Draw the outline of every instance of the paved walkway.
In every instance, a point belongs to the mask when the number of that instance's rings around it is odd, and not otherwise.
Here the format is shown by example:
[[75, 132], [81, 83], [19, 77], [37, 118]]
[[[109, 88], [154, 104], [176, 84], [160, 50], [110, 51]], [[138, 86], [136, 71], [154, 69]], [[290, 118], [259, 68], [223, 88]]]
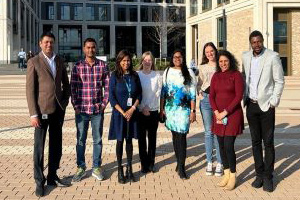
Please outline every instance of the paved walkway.
[[[260, 189], [255, 189], [250, 186], [254, 178], [254, 167], [249, 130], [247, 124], [245, 133], [236, 140], [238, 184], [234, 191], [226, 191], [215, 186], [221, 178], [205, 176], [205, 156], [203, 128], [198, 110], [197, 114], [198, 122], [192, 125], [190, 134], [188, 136], [187, 173], [191, 178], [183, 182], [175, 172], [175, 161], [170, 132], [160, 125], [158, 132], [156, 165], [159, 171], [157, 173], [144, 175], [140, 173], [140, 167], [137, 142], [134, 140], [134, 158], [133, 165], [134, 173], [139, 181], [122, 185], [118, 184], [115, 151], [115, 142], [107, 140], [110, 117], [110, 112], [108, 108], [105, 115], [103, 142], [103, 166], [105, 170], [106, 180], [101, 182], [95, 180], [91, 175], [92, 141], [90, 131], [88, 136], [86, 157], [88, 169], [88, 176], [79, 183], [67, 188], [46, 188], [46, 196], [40, 199], [173, 199], [285, 199], [300, 199], [300, 136], [299, 115], [278, 112], [276, 119], [275, 141], [276, 149], [275, 180], [276, 190], [272, 193], [267, 193]], [[33, 128], [29, 127], [29, 121], [25, 93], [25, 75], [0, 75], [0, 199], [37, 199], [34, 193], [35, 187], [33, 176], [32, 156], [33, 146]], [[75, 146], [76, 142], [74, 116], [71, 106], [69, 106], [66, 115], [63, 133], [63, 154], [59, 175], [70, 181], [76, 169]], [[49, 151], [45, 147], [45, 154]]]

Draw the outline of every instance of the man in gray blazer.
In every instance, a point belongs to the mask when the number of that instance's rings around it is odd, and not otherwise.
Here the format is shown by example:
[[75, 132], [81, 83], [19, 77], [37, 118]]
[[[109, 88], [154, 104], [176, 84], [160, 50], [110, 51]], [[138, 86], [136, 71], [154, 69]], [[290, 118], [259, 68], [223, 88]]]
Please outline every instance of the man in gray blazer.
[[70, 93], [70, 86], [66, 69], [65, 68], [62, 59], [53, 52], [55, 38], [52, 33], [45, 33], [40, 37], [40, 41], [39, 43], [42, 51], [36, 56], [32, 58], [28, 61], [28, 66], [26, 80], [26, 92], [27, 100], [30, 116], [31, 125], [35, 127], [34, 138], [34, 177], [36, 184], [36, 195], [40, 197], [44, 195], [44, 186], [46, 179], [43, 174], [44, 164], [44, 149], [47, 130], [49, 126], [49, 153], [48, 166], [47, 185], [58, 186], [70, 186], [58, 178], [57, 172], [62, 154], [62, 128], [64, 120], [65, 110], [68, 104]]
[[[249, 39], [252, 49], [252, 50], [244, 53], [242, 58], [243, 68], [243, 74], [245, 78], [246, 85], [244, 97], [244, 102], [247, 107], [246, 114], [249, 125], [252, 141], [252, 148], [255, 164], [256, 178], [252, 184], [253, 187], [258, 188], [263, 186], [263, 190], [269, 192], [273, 192], [273, 176], [275, 157], [274, 140], [275, 118], [275, 109], [279, 104], [284, 86], [284, 75], [282, 65], [278, 53], [265, 48], [263, 44], [263, 35], [258, 31], [254, 31], [250, 34]], [[265, 148], [265, 155], [263, 159], [262, 140]]]

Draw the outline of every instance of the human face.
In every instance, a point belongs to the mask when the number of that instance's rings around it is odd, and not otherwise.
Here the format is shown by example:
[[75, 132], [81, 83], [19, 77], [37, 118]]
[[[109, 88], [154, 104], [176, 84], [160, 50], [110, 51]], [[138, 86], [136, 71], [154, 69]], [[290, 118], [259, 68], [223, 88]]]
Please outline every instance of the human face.
[[146, 55], [144, 59], [143, 58], [142, 66], [143, 64], [143, 69], [147, 70], [147, 71], [151, 70], [151, 67], [153, 62], [150, 55]]
[[96, 54], [96, 44], [93, 42], [86, 42], [85, 46], [83, 48], [84, 53], [87, 58], [94, 58]]
[[49, 57], [51, 57], [53, 54], [54, 43], [54, 39], [51, 37], [45, 36], [39, 43], [40, 47], [45, 54]]
[[254, 55], [259, 55], [263, 49], [263, 38], [260, 36], [255, 36], [257, 37], [252, 37], [250, 41], [251, 46], [253, 50]]
[[121, 67], [123, 72], [127, 72], [130, 66], [130, 60], [129, 56], [126, 56], [121, 60], [120, 65]]
[[222, 72], [228, 71], [230, 67], [230, 62], [228, 58], [227, 57], [222, 55], [222, 56], [219, 57], [219, 65], [221, 69]]
[[173, 56], [173, 62], [175, 67], [181, 68], [181, 66], [183, 62], [183, 58], [180, 52], [176, 52]]
[[215, 61], [216, 60], [215, 53], [216, 53], [214, 49], [212, 48], [214, 47], [208, 46], [205, 48], [205, 54], [206, 58], [210, 61]]

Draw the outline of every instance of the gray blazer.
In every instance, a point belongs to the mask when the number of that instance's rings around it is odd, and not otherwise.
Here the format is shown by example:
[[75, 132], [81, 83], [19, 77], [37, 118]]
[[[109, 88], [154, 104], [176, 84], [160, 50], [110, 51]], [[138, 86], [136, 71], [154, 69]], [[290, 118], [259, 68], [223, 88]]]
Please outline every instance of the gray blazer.
[[[260, 76], [258, 84], [258, 104], [261, 110], [265, 112], [269, 109], [270, 105], [277, 107], [279, 104], [281, 95], [283, 91], [284, 85], [284, 74], [281, 62], [278, 53], [268, 49], [265, 49], [262, 55], [262, 58], [260, 64], [261, 69]], [[251, 60], [253, 56], [253, 51], [243, 52], [242, 61], [242, 72], [246, 83], [245, 86], [244, 101], [246, 105], [248, 98], [249, 92], [250, 76]]]

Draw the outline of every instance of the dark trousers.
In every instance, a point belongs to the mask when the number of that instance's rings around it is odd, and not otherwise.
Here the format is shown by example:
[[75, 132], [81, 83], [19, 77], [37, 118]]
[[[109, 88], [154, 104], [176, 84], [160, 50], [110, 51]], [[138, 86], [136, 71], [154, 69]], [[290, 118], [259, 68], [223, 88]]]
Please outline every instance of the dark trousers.
[[236, 156], [234, 148], [234, 144], [235, 142], [236, 136], [228, 136], [220, 137], [222, 136], [217, 136], [222, 162], [224, 169], [230, 169], [231, 174], [236, 172]]
[[[139, 147], [139, 154], [142, 167], [148, 168], [149, 166], [153, 167], [155, 162], [156, 144], [157, 134], [158, 124], [159, 114], [158, 116], [158, 111], [151, 111], [149, 116], [145, 116], [141, 112], [139, 116], [140, 132], [138, 143]], [[146, 136], [148, 136], [148, 152], [147, 149], [147, 143]]]
[[[250, 102], [247, 107], [246, 113], [251, 135], [252, 141], [252, 149], [255, 163], [255, 167], [256, 175], [260, 177], [263, 177], [268, 179], [272, 179], [273, 175], [272, 174], [274, 170], [275, 157], [274, 140], [275, 118], [275, 108], [269, 108], [269, 110], [265, 112], [261, 110], [258, 104]], [[263, 159], [262, 141], [263, 141], [265, 150], [265, 155]]]
[[174, 131], [172, 131], [172, 135], [173, 145], [175, 153], [176, 158], [177, 160], [177, 164], [180, 170], [180, 168], [183, 168], [184, 170], [185, 165], [186, 155], [187, 143], [186, 138], [186, 134], [179, 133]]
[[47, 179], [49, 180], [53, 179], [57, 176], [56, 172], [59, 167], [60, 160], [62, 155], [62, 129], [64, 118], [65, 112], [58, 105], [56, 110], [53, 114], [49, 114], [47, 119], [42, 119], [42, 116], [39, 116], [41, 123], [41, 128], [35, 128], [34, 139], [34, 151], [33, 155], [34, 165], [34, 178], [37, 185], [43, 185], [46, 179], [43, 173], [44, 165], [44, 150], [46, 135], [49, 126], [49, 143], [48, 166], [48, 174]]
[[[127, 161], [127, 165], [132, 165], [133, 148], [132, 139], [126, 139], [126, 147]], [[116, 152], [117, 158], [118, 167], [121, 167], [122, 165], [123, 146], [124, 139], [121, 141], [117, 140], [116, 148]]]

